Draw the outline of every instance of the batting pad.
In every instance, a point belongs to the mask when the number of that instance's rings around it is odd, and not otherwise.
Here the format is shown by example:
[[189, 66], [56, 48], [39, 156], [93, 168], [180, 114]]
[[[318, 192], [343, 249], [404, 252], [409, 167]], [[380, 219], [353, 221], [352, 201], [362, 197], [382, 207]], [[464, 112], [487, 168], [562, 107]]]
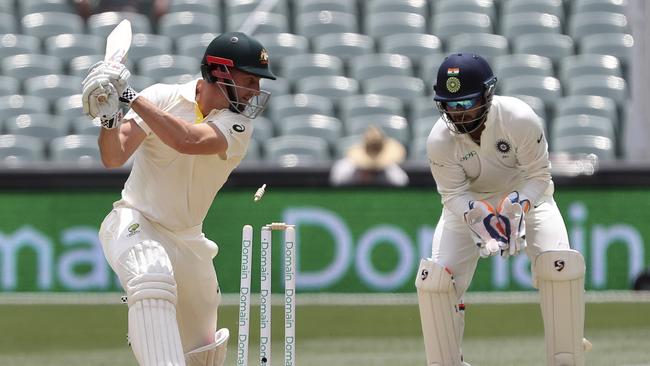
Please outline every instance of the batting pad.
[[541, 253], [536, 257], [534, 265], [535, 284], [539, 288], [541, 297], [540, 302], [544, 324], [548, 366], [585, 366], [585, 359], [583, 345], [585, 300], [584, 299], [584, 287], [585, 265], [583, 257], [577, 250], [554, 250]]
[[415, 284], [417, 290], [419, 307], [427, 361], [427, 366], [463, 366], [460, 346], [462, 325], [457, 302], [454, 280], [450, 272], [444, 267], [428, 258], [421, 260]]
[[126, 262], [140, 273], [127, 282], [126, 288], [129, 308], [128, 315], [128, 331], [132, 349], [140, 366], [155, 366], [159, 365], [174, 366], [186, 366], [176, 318], [176, 284], [172, 272], [171, 264], [166, 253], [158, 243], [147, 241], [134, 246], [127, 255]]
[[215, 341], [212, 343], [189, 352], [185, 356], [187, 366], [223, 366], [225, 362], [227, 350], [227, 344], [229, 337], [229, 329], [223, 328], [215, 333]]

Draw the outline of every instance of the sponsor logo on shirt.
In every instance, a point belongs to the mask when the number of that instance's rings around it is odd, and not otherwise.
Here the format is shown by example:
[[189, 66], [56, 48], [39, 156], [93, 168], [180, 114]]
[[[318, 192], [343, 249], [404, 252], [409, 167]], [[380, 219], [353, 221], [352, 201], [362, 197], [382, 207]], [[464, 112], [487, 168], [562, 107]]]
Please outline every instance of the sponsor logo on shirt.
[[540, 143], [542, 140], [544, 135], [542, 134], [544, 133], [540, 134], [540, 136], [537, 140], [537, 143]]
[[127, 234], [127, 237], [131, 237], [140, 232], [139, 228], [140, 226], [140, 224], [138, 223], [134, 223], [130, 225], [127, 230], [128, 230], [129, 234]]
[[471, 151], [463, 156], [460, 160], [461, 162], [466, 161], [473, 157], [478, 155], [479, 154], [475, 151]]

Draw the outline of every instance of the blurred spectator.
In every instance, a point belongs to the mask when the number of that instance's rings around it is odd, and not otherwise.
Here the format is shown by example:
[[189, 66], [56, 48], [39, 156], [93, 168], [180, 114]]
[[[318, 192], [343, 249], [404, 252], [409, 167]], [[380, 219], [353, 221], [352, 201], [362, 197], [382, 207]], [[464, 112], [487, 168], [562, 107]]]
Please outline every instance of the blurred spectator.
[[73, 0], [78, 13], [85, 19], [94, 14], [105, 12], [132, 12], [141, 13], [149, 16], [154, 25], [156, 20], [167, 12], [169, 4], [169, 0]]
[[650, 269], [641, 273], [635, 280], [633, 285], [633, 289], [637, 291], [650, 291]]
[[404, 146], [396, 140], [385, 136], [381, 130], [374, 126], [369, 126], [365, 133], [363, 142], [352, 146], [345, 157], [335, 162], [330, 173], [330, 183], [335, 186], [350, 185], [370, 185], [403, 186], [408, 185], [408, 176], [398, 164], [404, 160], [406, 153]]

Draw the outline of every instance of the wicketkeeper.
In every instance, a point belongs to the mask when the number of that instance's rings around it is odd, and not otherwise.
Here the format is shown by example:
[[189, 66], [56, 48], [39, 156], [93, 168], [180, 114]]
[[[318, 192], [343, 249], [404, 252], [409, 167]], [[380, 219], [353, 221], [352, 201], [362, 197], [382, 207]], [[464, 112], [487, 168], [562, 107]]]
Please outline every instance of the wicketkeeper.
[[463, 296], [469, 286], [480, 257], [499, 256], [506, 258], [525, 252], [532, 263], [533, 285], [540, 290], [546, 342], [548, 366], [585, 366], [585, 358], [583, 346], [584, 318], [584, 284], [585, 264], [581, 253], [571, 249], [565, 224], [553, 198], [554, 188], [551, 177], [547, 143], [542, 122], [527, 104], [517, 98], [494, 95], [497, 79], [487, 62], [479, 54], [460, 53], [447, 56], [438, 70], [434, 99], [442, 115], [430, 132], [427, 142], [427, 153], [432, 174], [442, 199], [443, 211], [434, 233], [431, 258], [421, 260], [416, 282], [428, 366], [452, 366], [469, 365], [462, 359], [461, 344], [464, 326], [464, 311]]
[[[201, 65], [202, 78], [180, 85], [156, 84], [140, 92], [133, 90], [128, 83], [130, 72], [122, 64], [101, 62], [93, 66], [83, 83], [84, 112], [91, 117], [101, 119], [102, 127], [99, 138], [102, 161], [106, 167], [120, 167], [133, 156], [133, 165], [119, 200], [102, 223], [99, 234], [107, 261], [118, 276], [128, 298], [128, 329], [131, 346], [138, 363], [143, 366], [163, 365], [224, 366], [229, 333], [227, 329], [217, 330], [217, 311], [220, 301], [220, 291], [212, 260], [218, 252], [218, 246], [202, 234], [202, 223], [216, 194], [244, 157], [253, 131], [252, 120], [266, 107], [270, 93], [260, 90], [260, 78], [276, 79], [269, 67], [268, 53], [259, 42], [243, 33], [229, 32], [216, 37], [206, 49]], [[122, 117], [120, 104], [130, 105], [130, 110]], [[99, 95], [108, 95], [106, 102], [98, 102]]]

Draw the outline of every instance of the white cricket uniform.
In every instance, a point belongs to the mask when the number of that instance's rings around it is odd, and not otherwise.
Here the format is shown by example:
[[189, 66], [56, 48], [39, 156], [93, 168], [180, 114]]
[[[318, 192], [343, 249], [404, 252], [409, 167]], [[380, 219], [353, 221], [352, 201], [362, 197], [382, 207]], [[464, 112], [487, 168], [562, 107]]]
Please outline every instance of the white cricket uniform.
[[432, 258], [450, 270], [455, 277], [457, 297], [461, 300], [471, 281], [479, 256], [479, 251], [463, 218], [470, 200], [487, 200], [495, 207], [503, 197], [516, 189], [522, 197], [530, 200], [532, 207], [526, 215], [526, 253], [531, 259], [544, 250], [569, 248], [567, 231], [561, 215], [553, 199], [553, 183], [551, 179], [548, 149], [541, 120], [527, 104], [513, 97], [494, 96], [481, 138], [480, 147], [467, 135], [458, 135], [451, 132], [442, 118], [437, 121], [427, 138], [427, 153], [431, 170], [443, 203], [443, 211], [433, 237]]
[[133, 119], [148, 135], [136, 151], [131, 172], [122, 192], [120, 200], [114, 203], [114, 208], [105, 219], [100, 229], [100, 238], [107, 260], [120, 279], [123, 286], [137, 274], [120, 262], [121, 256], [133, 246], [145, 240], [154, 240], [164, 247], [171, 261], [177, 286], [177, 319], [184, 351], [189, 351], [213, 342], [217, 320], [217, 309], [220, 299], [217, 279], [212, 260], [218, 251], [218, 246], [203, 235], [202, 223], [216, 194], [245, 155], [253, 130], [252, 122], [247, 118], [227, 110], [213, 110], [202, 120], [197, 115], [198, 106], [195, 101], [197, 79], [182, 85], [155, 84], [140, 93], [161, 109], [188, 122], [214, 124], [223, 134], [228, 142], [228, 148], [224, 155], [197, 155], [181, 154], [165, 144], [132, 109], [125, 115], [125, 119]]

